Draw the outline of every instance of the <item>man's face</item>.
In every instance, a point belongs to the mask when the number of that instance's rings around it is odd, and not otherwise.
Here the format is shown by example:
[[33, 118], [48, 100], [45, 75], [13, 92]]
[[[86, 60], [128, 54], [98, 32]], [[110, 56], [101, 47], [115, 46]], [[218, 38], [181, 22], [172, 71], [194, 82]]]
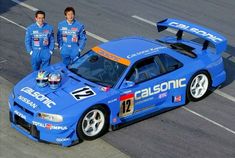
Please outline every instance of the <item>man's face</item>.
[[74, 15], [72, 11], [70, 11], [66, 13], [66, 16], [65, 16], [68, 21], [71, 22], [74, 20]]
[[35, 17], [36, 22], [40, 25], [44, 25], [43, 24], [45, 20], [45, 18], [43, 14], [38, 14], [37, 17]]

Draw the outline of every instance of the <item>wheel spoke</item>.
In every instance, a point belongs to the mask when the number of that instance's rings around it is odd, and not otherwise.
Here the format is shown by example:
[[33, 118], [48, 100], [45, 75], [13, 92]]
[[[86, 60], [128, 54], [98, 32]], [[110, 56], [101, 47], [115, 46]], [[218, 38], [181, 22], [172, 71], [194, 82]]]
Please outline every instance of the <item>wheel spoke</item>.
[[94, 111], [91, 117], [93, 120], [95, 119], [97, 115], [97, 111]]
[[199, 85], [203, 86], [204, 85], [206, 80], [205, 77], [201, 77], [203, 78], [199, 81]]
[[91, 126], [87, 124], [87, 125], [84, 129], [87, 133], [88, 131], [89, 130]]

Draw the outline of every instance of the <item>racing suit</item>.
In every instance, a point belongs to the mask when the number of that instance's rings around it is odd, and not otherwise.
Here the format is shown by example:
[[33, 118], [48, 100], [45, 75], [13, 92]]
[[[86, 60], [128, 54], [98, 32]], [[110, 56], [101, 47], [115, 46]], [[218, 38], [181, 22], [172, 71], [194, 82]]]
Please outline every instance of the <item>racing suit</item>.
[[75, 20], [71, 23], [71, 24], [66, 21], [68, 20], [64, 20], [58, 24], [58, 30], [57, 37], [58, 47], [59, 47], [61, 51], [61, 55], [63, 62], [66, 66], [70, 64], [75, 58], [79, 57], [82, 50], [84, 49], [86, 42], [87, 39], [86, 34], [84, 27], [84, 25], [79, 22]]
[[31, 55], [31, 62], [33, 70], [36, 71], [40, 69], [40, 68], [43, 69], [50, 65], [50, 61], [52, 52], [54, 48], [54, 42], [55, 44], [54, 37], [53, 28], [52, 26], [45, 23], [41, 26], [40, 27], [37, 23], [33, 23], [35, 24], [30, 25], [27, 29], [25, 37], [25, 44], [27, 52], [28, 53]]

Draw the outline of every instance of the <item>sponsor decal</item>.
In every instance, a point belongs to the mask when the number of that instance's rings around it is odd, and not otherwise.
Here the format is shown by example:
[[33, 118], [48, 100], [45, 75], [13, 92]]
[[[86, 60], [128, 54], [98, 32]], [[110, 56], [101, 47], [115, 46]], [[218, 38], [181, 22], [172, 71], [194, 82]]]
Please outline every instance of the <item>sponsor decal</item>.
[[26, 120], [26, 116], [19, 112], [20, 111], [14, 110], [14, 113], [20, 117]]
[[70, 93], [76, 100], [80, 100], [93, 96], [97, 94], [88, 86], [87, 86], [77, 89]]
[[38, 107], [38, 105], [26, 98], [22, 96], [18, 96], [18, 99], [22, 101], [34, 109], [37, 107]]
[[33, 34], [37, 34], [38, 33], [37, 29], [36, 31], [33, 31]]
[[142, 55], [146, 55], [152, 53], [158, 52], [158, 51], [166, 48], [168, 47], [160, 46], [162, 47], [158, 47], [150, 48], [146, 50], [140, 51], [133, 54], [128, 55], [127, 58], [130, 59], [137, 56]]
[[154, 99], [154, 97], [150, 97], [142, 100], [139, 100], [135, 102], [135, 105], [144, 104], [142, 103], [148, 102]]
[[75, 44], [78, 40], [77, 35], [73, 35], [72, 38], [72, 42], [75, 42]]
[[49, 30], [43, 30], [43, 33], [49, 33]]
[[117, 98], [111, 100], [110, 101], [109, 99], [108, 104], [114, 103], [113, 102], [117, 101]]
[[204, 36], [204, 37], [213, 41], [216, 43], [223, 41], [222, 39], [214, 35], [207, 32], [194, 27], [183, 24], [176, 22], [170, 22], [169, 25], [177, 28], [182, 29], [189, 30], [187, 31], [193, 32], [199, 35]]
[[56, 103], [49, 99], [49, 98], [38, 92], [37, 92], [31, 88], [29, 87], [25, 87], [21, 89], [21, 91], [26, 93], [36, 99], [41, 102], [49, 108], [50, 108], [55, 105], [56, 105]]
[[71, 139], [69, 138], [56, 138], [56, 141], [59, 142], [69, 141]]
[[128, 94], [126, 94], [121, 96], [120, 99], [120, 110], [119, 117], [124, 117], [132, 114], [134, 110], [134, 94], [132, 93]]
[[110, 90], [110, 87], [108, 86], [106, 87], [100, 87], [100, 90], [106, 92]]
[[113, 123], [116, 123], [117, 122], [117, 118], [116, 117], [112, 119]]
[[158, 97], [160, 99], [167, 97], [167, 92], [166, 92], [159, 94]]
[[76, 31], [79, 29], [77, 28], [72, 27], [71, 30]]
[[67, 30], [67, 27], [62, 27], [61, 30]]
[[92, 50], [98, 54], [106, 58], [122, 64], [127, 66], [130, 65], [130, 61], [128, 59], [122, 58], [107, 51], [97, 46], [95, 47], [93, 47]]
[[186, 85], [185, 80], [186, 82], [186, 78], [182, 78], [180, 79], [172, 80], [155, 85], [152, 87], [146, 88], [135, 92], [135, 100], [139, 100], [147, 97], [152, 96], [159, 93], [164, 92], [173, 88], [173, 89], [185, 87]]
[[37, 126], [51, 130], [67, 130], [68, 129], [67, 126], [56, 126], [48, 123], [44, 123], [33, 121], [32, 120], [32, 124], [36, 126]]
[[180, 94], [179, 96], [175, 96], [174, 98], [174, 102], [181, 102], [182, 97], [181, 96]]

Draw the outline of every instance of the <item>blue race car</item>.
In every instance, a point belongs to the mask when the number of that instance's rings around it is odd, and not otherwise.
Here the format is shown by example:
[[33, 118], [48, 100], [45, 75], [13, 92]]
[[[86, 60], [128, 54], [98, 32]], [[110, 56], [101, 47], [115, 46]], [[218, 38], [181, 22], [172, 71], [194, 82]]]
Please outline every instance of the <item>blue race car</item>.
[[[72, 63], [66, 68], [61, 62], [51, 66], [42, 72], [33, 72], [20, 81], [13, 89], [9, 97], [10, 120], [11, 126], [31, 139], [38, 141], [42, 141], [59, 144], [63, 146], [69, 146], [83, 140], [92, 140], [97, 138], [104, 134], [108, 129], [116, 129], [121, 126], [133, 121], [167, 109], [177, 107], [182, 105], [189, 101], [197, 101], [207, 96], [209, 87], [216, 87], [225, 81], [226, 75], [221, 54], [225, 51], [227, 42], [225, 38], [219, 34], [213, 31], [197, 25], [185, 21], [174, 19], [166, 19], [157, 23], [158, 32], [163, 31], [169, 27], [178, 30], [175, 37], [165, 37], [159, 40], [154, 41], [139, 37], [127, 37], [107, 42], [93, 48]], [[198, 37], [204, 41], [202, 44], [189, 40], [183, 39], [183, 31]], [[212, 44], [214, 48], [209, 47]]]

